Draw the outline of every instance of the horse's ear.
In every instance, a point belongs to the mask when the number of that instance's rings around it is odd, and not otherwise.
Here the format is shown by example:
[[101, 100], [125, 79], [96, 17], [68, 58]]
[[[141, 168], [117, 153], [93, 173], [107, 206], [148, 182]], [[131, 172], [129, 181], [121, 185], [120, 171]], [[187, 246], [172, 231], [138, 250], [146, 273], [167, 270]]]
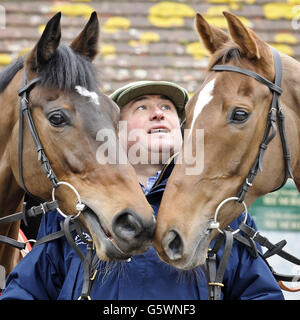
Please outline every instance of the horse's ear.
[[196, 14], [195, 25], [199, 35], [202, 40], [204, 45], [208, 51], [212, 54], [219, 49], [222, 45], [228, 41], [229, 41], [230, 37], [222, 30], [209, 24], [208, 23], [199, 12]]
[[242, 53], [246, 55], [250, 59], [260, 59], [261, 56], [259, 51], [258, 38], [253, 31], [246, 27], [240, 20], [237, 16], [228, 12], [224, 11], [223, 13], [227, 21], [230, 34], [233, 40], [240, 48]]
[[40, 39], [34, 48], [29, 55], [27, 62], [32, 70], [41, 69], [51, 58], [55, 53], [60, 41], [61, 35], [60, 21], [61, 17], [61, 13], [59, 12], [50, 19], [47, 24]]
[[93, 60], [97, 54], [98, 52], [99, 30], [99, 23], [97, 15], [95, 11], [91, 14], [90, 18], [88, 22], [82, 31], [72, 42], [70, 46], [74, 51], [86, 57], [91, 60]]

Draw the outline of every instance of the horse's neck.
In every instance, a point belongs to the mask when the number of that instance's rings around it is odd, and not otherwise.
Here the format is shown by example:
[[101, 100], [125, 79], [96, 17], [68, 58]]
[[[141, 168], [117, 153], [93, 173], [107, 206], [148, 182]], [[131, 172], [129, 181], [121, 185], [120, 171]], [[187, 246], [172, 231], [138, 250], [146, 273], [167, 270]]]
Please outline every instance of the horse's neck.
[[282, 83], [283, 91], [283, 95], [281, 99], [284, 105], [293, 110], [297, 115], [300, 120], [300, 76], [299, 78], [300, 70], [300, 63], [288, 56], [284, 55], [282, 56], [283, 70], [283, 78]]
[[0, 136], [1, 138], [0, 149], [0, 217], [5, 216], [9, 214], [14, 213], [24, 193], [15, 180], [11, 167], [12, 155], [13, 152], [15, 158], [17, 157], [14, 153], [17, 152], [11, 150], [12, 135], [17, 132], [15, 132], [18, 121], [18, 100], [17, 89], [12, 82], [0, 95]]
[[[0, 93], [0, 133], [1, 141], [5, 141], [8, 142], [12, 133], [14, 127], [18, 120], [19, 114], [18, 106], [19, 102], [19, 98], [17, 92], [20, 87], [21, 83], [21, 74], [20, 72], [15, 75], [14, 79], [10, 82], [3, 92]], [[2, 155], [7, 147], [7, 143], [0, 143], [0, 155]]]
[[[19, 89], [21, 81], [19, 72], [7, 87], [0, 95], [0, 135], [1, 139], [0, 148], [0, 218], [7, 216], [16, 212], [19, 204], [22, 199], [24, 192], [17, 183], [11, 168], [11, 164], [12, 158], [17, 159], [17, 151], [11, 149], [12, 136], [15, 132], [15, 136], [19, 133], [16, 131], [18, 124], [18, 100], [17, 89]], [[0, 265], [4, 265], [7, 275], [20, 260], [20, 255], [19, 250], [5, 244], [0, 244]], [[10, 238], [17, 239], [20, 222], [14, 222], [7, 224], [0, 224], [0, 235], [6, 236]]]
[[289, 144], [291, 149], [292, 161], [292, 168], [295, 182], [300, 193], [300, 76], [300, 63], [295, 60], [291, 58], [286, 56], [282, 56], [283, 68], [283, 80], [282, 84], [284, 93], [281, 99], [281, 101], [284, 107], [284, 111], [286, 114], [286, 130], [291, 132], [289, 139]]
[[[0, 218], [15, 213], [24, 193], [24, 191], [18, 186], [16, 181], [14, 177], [10, 165], [9, 146], [9, 139], [6, 143], [7, 147], [4, 148], [4, 152], [0, 154]], [[5, 244], [0, 244], [0, 265], [4, 265], [7, 274], [9, 273], [19, 260], [19, 252], [12, 247]], [[13, 222], [15, 223], [4, 224], [0, 224], [0, 235], [9, 237], [10, 238], [17, 239], [19, 227], [20, 222]]]

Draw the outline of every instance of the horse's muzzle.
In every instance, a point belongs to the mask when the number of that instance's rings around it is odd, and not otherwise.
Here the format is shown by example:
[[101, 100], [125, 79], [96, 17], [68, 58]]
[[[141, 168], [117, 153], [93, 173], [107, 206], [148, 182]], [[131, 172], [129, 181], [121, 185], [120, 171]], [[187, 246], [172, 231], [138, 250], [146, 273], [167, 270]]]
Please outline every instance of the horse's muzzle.
[[182, 258], [183, 254], [183, 241], [180, 235], [177, 231], [173, 230], [170, 230], [163, 239], [162, 241], [162, 245], [166, 254], [170, 260], [177, 260]]
[[147, 221], [142, 218], [133, 211], [129, 209], [125, 209], [115, 216], [112, 223], [112, 230], [114, 234], [114, 237], [117, 241], [120, 248], [125, 252], [138, 253], [144, 252], [149, 247], [155, 231], [156, 223], [154, 216], [150, 221]]
[[161, 239], [155, 239], [154, 246], [158, 253], [161, 259], [167, 263], [179, 269], [185, 270], [189, 270], [204, 264], [206, 259], [206, 255], [211, 239], [212, 234], [210, 228], [209, 230], [206, 224], [197, 234], [192, 237], [191, 238], [190, 234], [184, 236], [179, 230], [174, 228], [170, 228], [166, 233], [164, 233]]

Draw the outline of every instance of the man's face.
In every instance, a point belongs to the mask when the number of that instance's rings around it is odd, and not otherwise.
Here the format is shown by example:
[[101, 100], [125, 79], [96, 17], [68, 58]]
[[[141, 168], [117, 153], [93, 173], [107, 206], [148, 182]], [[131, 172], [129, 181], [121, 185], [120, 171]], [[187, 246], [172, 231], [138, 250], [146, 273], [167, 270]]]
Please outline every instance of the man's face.
[[126, 121], [127, 127], [127, 152], [130, 161], [130, 148], [131, 150], [131, 156], [135, 152], [148, 152], [148, 161], [151, 160], [151, 155], [159, 154], [160, 160], [164, 160], [175, 153], [180, 150], [182, 142], [182, 138], [180, 130], [180, 121], [174, 104], [166, 97], [158, 95], [146, 95], [137, 98], [130, 102], [122, 108], [120, 121]]

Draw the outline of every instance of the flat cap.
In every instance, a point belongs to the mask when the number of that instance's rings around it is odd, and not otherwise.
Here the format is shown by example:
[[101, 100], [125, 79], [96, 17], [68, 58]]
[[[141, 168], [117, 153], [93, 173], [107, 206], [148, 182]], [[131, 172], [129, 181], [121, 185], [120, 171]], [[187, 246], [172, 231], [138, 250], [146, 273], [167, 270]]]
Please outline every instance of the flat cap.
[[134, 99], [141, 96], [146, 95], [163, 95], [169, 98], [174, 104], [177, 110], [180, 119], [183, 120], [185, 116], [184, 109], [185, 105], [189, 98], [187, 90], [180, 86], [171, 82], [163, 81], [140, 81], [136, 82], [133, 82], [122, 87], [118, 89], [109, 96], [121, 108]]

